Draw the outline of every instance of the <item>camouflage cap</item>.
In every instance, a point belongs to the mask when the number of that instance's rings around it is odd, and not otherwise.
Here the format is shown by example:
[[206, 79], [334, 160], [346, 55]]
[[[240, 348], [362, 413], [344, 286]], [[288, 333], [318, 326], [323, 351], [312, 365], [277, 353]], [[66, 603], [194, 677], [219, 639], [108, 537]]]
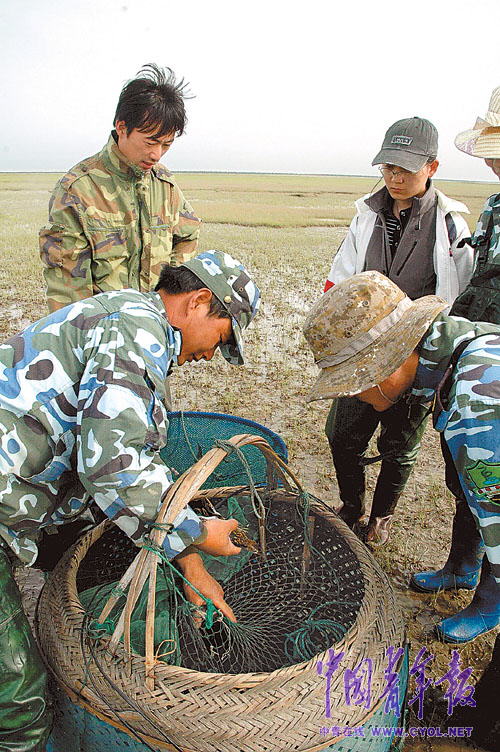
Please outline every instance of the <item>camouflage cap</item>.
[[304, 324], [304, 335], [314, 355], [316, 364], [321, 368], [321, 372], [309, 395], [307, 401], [355, 395], [378, 384], [398, 369], [415, 348], [436, 316], [447, 307], [447, 302], [436, 296], [427, 296], [413, 301], [385, 276], [377, 271], [368, 271], [356, 275], [335, 286], [322, 296], [309, 313]]
[[260, 303], [260, 291], [251, 278], [247, 270], [241, 263], [225, 252], [216, 250], [210, 250], [201, 253], [180, 265], [188, 268], [211, 290], [231, 316], [233, 336], [234, 340], [220, 347], [221, 354], [228, 362], [235, 365], [244, 364], [243, 351], [242, 330], [247, 327], [257, 313]]

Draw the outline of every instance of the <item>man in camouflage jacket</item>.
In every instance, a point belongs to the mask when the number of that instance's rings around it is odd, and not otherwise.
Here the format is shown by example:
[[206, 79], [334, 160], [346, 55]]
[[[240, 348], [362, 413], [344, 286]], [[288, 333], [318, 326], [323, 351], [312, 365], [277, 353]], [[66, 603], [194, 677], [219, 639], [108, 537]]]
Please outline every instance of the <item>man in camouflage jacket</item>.
[[[446, 302], [433, 294], [412, 301], [393, 283], [378, 272], [365, 272], [340, 283], [325, 294], [309, 313], [304, 332], [321, 372], [308, 401], [351, 395], [382, 412], [403, 399], [409, 404], [415, 400], [430, 405], [435, 399], [434, 426], [442, 433], [453, 461], [469, 508], [483, 543], [481, 577], [472, 586], [475, 592], [471, 603], [459, 613], [440, 622], [436, 628], [439, 637], [446, 642], [466, 643], [500, 624], [500, 326], [484, 322], [478, 323], [440, 313], [446, 306]], [[442, 574], [428, 572], [412, 576], [419, 579]]]
[[[35, 564], [38, 544], [42, 531], [51, 531], [81, 516], [91, 500], [139, 545], [156, 517], [160, 503], [173, 478], [158, 454], [166, 442], [168, 424], [162, 401], [165, 378], [172, 364], [212, 358], [217, 348], [230, 363], [243, 364], [241, 333], [258, 309], [259, 292], [244, 267], [227, 254], [215, 250], [198, 255], [179, 267], [164, 267], [156, 292], [142, 293], [133, 290], [113, 291], [74, 303], [38, 321], [0, 347], [0, 602], [3, 620], [0, 624], [0, 749], [41, 750], [51, 723], [45, 703], [45, 678], [11, 573], [12, 562]], [[188, 507], [175, 518], [173, 531], [165, 537], [164, 550], [169, 559], [176, 557], [186, 577], [230, 618], [234, 618], [218, 584], [207, 574], [193, 545], [209, 554], [231, 554], [240, 551], [228, 539], [237, 522], [213, 519], [203, 521]]]
[[176, 83], [171, 70], [164, 71], [152, 65], [144, 67], [137, 78], [126, 84], [121, 93], [114, 120], [114, 128], [105, 147], [97, 154], [84, 160], [71, 169], [56, 185], [49, 204], [49, 222], [40, 232], [40, 251], [47, 288], [48, 308], [52, 311], [100, 292], [130, 288], [145, 292], [154, 289], [163, 263], [179, 264], [196, 254], [200, 222], [170, 173], [159, 160], [185, 128], [184, 83]]

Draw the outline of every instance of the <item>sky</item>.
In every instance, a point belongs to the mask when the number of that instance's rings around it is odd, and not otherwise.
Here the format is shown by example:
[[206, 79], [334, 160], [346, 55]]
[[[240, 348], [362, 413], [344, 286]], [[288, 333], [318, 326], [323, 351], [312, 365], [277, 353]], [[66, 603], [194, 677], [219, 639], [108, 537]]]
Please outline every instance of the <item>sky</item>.
[[172, 171], [245, 171], [376, 175], [370, 163], [379, 149], [386, 129], [395, 120], [416, 115], [430, 119], [438, 128], [440, 139], [438, 178], [495, 180], [483, 161], [460, 153], [453, 145], [455, 134], [473, 126], [477, 116], [485, 116], [492, 89], [500, 84], [500, 0], [421, 0], [411, 3], [398, 0], [310, 1], [254, 0], [171, 1], [156, 0], [0, 0], [0, 39], [2, 120], [0, 146], [0, 171], [63, 171], [101, 149], [109, 136], [120, 89], [145, 63], [167, 65], [188, 82], [195, 97], [187, 102], [188, 127], [163, 160]]

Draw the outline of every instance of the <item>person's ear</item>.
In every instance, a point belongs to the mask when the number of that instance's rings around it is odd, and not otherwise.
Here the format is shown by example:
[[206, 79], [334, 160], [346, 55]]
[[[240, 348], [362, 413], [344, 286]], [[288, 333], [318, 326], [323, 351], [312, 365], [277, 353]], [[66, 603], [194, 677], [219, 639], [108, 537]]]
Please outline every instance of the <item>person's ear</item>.
[[193, 292], [196, 293], [192, 296], [191, 301], [192, 307], [195, 308], [206, 305], [210, 305], [212, 298], [213, 293], [207, 288], [202, 288]]
[[118, 119], [115, 123], [115, 129], [117, 133], [119, 136], [123, 136], [127, 135], [127, 128], [125, 122], [126, 121], [118, 121]]
[[433, 176], [435, 173], [439, 165], [439, 161], [437, 159], [428, 165], [429, 169], [429, 178]]

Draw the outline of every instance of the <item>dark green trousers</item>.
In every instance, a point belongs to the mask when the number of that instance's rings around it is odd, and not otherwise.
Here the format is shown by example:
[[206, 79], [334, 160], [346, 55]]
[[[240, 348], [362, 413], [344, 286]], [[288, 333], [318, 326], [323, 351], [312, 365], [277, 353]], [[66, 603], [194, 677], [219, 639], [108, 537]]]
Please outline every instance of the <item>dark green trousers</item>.
[[0, 752], [43, 752], [50, 731], [52, 716], [47, 704], [47, 679], [46, 672], [29, 624], [22, 607], [20, 592], [14, 579], [11, 562], [5, 549], [0, 545]]
[[378, 453], [394, 452], [389, 458], [382, 460], [374, 494], [370, 518], [383, 517], [392, 514], [408, 479], [416, 459], [427, 420], [425, 416], [428, 411], [427, 407], [417, 403], [409, 405], [403, 400], [384, 412], [378, 412], [369, 405], [353, 397], [341, 397], [334, 401], [326, 422], [325, 431], [329, 441], [341, 498], [347, 510], [354, 516], [362, 516], [365, 512], [365, 470], [362, 462], [371, 439], [380, 422], [381, 430], [378, 440]]

